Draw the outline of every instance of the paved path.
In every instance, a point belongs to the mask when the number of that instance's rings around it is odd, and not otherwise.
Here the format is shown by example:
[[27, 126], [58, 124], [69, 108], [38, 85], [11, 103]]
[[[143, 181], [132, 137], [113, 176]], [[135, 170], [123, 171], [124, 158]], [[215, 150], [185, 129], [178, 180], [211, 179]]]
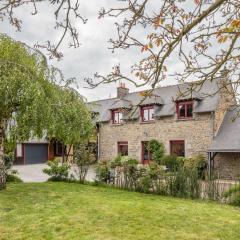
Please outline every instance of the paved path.
[[[45, 164], [30, 164], [28, 165], [15, 165], [14, 164], [13, 169], [18, 171], [19, 177], [25, 182], [45, 182], [50, 177], [42, 172], [43, 169], [49, 167]], [[90, 168], [87, 175], [86, 180], [91, 181], [93, 181], [95, 178], [95, 174], [94, 167], [90, 167]], [[74, 169], [71, 169], [71, 173], [74, 173]]]

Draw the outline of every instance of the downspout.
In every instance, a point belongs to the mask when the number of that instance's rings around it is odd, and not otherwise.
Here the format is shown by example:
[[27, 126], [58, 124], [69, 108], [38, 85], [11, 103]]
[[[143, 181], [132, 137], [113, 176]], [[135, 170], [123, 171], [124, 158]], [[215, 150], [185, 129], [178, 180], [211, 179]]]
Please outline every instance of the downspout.
[[98, 131], [97, 136], [97, 161], [99, 161], [100, 155], [100, 134]]
[[96, 125], [97, 129], [97, 162], [99, 162], [100, 154], [100, 124], [99, 123]]
[[212, 141], [214, 139], [215, 135], [214, 129], [215, 125], [215, 118], [214, 113], [215, 115], [214, 111], [211, 112], [212, 122]]

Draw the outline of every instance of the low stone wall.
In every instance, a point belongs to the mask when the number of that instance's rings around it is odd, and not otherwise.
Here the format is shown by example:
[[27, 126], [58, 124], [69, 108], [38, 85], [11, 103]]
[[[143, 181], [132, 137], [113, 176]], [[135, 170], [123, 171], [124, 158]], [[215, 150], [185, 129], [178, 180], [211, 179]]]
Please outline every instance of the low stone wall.
[[239, 180], [240, 178], [240, 153], [219, 153], [215, 156], [214, 163], [214, 170], [216, 177], [220, 179], [235, 180]]

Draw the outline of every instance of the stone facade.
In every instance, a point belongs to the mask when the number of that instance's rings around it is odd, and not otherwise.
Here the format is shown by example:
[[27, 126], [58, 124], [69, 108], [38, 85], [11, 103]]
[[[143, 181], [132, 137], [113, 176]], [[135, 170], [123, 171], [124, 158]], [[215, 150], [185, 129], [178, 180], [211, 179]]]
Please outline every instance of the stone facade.
[[220, 90], [221, 88], [218, 104], [218, 106], [215, 112], [214, 113], [214, 129], [215, 135], [214, 133], [215, 137], [220, 127], [225, 114], [225, 113], [230, 106], [236, 104], [236, 100], [234, 96], [234, 92], [231, 85], [229, 85], [229, 83], [223, 80], [222, 80], [219, 85]]
[[240, 153], [217, 153], [217, 154], [214, 160], [214, 172], [218, 178], [233, 180], [240, 179]]
[[[200, 154], [204, 155], [207, 160], [207, 152], [219, 130], [223, 121], [226, 112], [230, 106], [236, 104], [236, 102], [232, 88], [228, 81], [225, 81], [226, 78], [220, 78], [218, 84], [219, 89], [220, 89], [216, 106], [213, 110], [200, 113], [194, 113], [193, 118], [185, 119], [178, 119], [177, 114], [171, 116], [159, 117], [153, 121], [147, 122], [142, 122], [140, 116], [138, 119], [125, 121], [120, 125], [113, 124], [111, 120], [106, 120], [99, 122], [98, 145], [98, 157], [99, 161], [109, 161], [115, 158], [118, 153], [118, 142], [128, 142], [128, 155], [133, 158], [137, 159], [141, 164], [142, 160], [142, 142], [148, 141], [155, 139], [163, 143], [167, 154], [171, 154], [170, 143], [172, 141], [184, 141], [185, 157], [191, 157]], [[215, 158], [215, 171], [220, 178], [233, 179], [240, 177], [240, 154], [232, 153], [218, 153]], [[120, 93], [118, 88], [118, 98], [121, 98], [129, 93], [125, 89]]]
[[156, 119], [154, 122], [148, 123], [143, 123], [139, 120], [129, 121], [120, 125], [114, 125], [110, 122], [106, 123], [101, 123], [99, 131], [99, 161], [108, 161], [114, 158], [118, 154], [117, 143], [123, 141], [128, 141], [128, 150], [129, 156], [138, 159], [141, 163], [142, 151], [141, 142], [155, 139], [165, 144], [166, 153], [170, 155], [170, 141], [177, 140], [185, 140], [185, 156], [190, 157], [200, 153], [205, 155], [207, 154], [207, 150], [213, 138], [213, 115], [210, 113], [205, 113], [203, 114], [194, 114], [193, 119], [183, 120], [178, 120], [177, 117], [165, 117], [160, 119]]

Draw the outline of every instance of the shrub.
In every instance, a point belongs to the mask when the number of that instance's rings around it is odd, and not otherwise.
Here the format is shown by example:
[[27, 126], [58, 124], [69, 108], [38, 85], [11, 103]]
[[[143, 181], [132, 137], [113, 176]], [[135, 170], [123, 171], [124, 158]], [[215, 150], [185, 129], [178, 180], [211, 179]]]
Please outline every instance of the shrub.
[[22, 179], [17, 176], [18, 174], [17, 170], [10, 170], [12, 171], [7, 171], [6, 178], [6, 182], [13, 182], [15, 183], [24, 182], [21, 180]]
[[228, 199], [229, 203], [236, 206], [240, 206], [240, 184], [238, 185], [236, 185], [234, 186], [224, 193], [224, 197]]
[[146, 176], [141, 176], [139, 179], [138, 191], [140, 192], [149, 193], [151, 190], [152, 184], [152, 180], [149, 175], [144, 175]]
[[121, 155], [117, 155], [117, 157], [111, 161], [110, 162], [109, 164], [110, 168], [114, 168], [122, 166], [122, 164], [121, 160], [122, 156]]
[[14, 160], [15, 156], [14, 152], [9, 152], [8, 154], [4, 154], [4, 161], [5, 169], [8, 170], [12, 167]]
[[198, 178], [197, 169], [188, 169], [182, 166], [171, 176], [167, 177], [167, 185], [168, 189], [167, 191], [169, 195], [174, 196], [188, 198], [199, 198], [200, 196], [200, 184], [198, 180]]
[[50, 176], [50, 179], [48, 180], [59, 181], [63, 181], [67, 179], [69, 175], [70, 165], [69, 165], [66, 163], [61, 163], [61, 162], [57, 160], [52, 160], [54, 161], [48, 161], [47, 164], [50, 167], [48, 168], [43, 169], [43, 170], [44, 173]]
[[165, 155], [161, 160], [161, 165], [165, 165], [170, 172], [174, 172], [176, 171], [181, 167], [182, 163], [182, 159], [177, 157], [176, 155]]
[[184, 162], [184, 166], [189, 169], [193, 169], [196, 168], [198, 172], [198, 177], [202, 179], [206, 178], [205, 177], [206, 172], [207, 168], [207, 162], [205, 158], [203, 157], [205, 156], [203, 156], [199, 154], [200, 155], [197, 155], [191, 158], [187, 158]]
[[149, 145], [152, 158], [152, 160], [159, 164], [161, 163], [161, 160], [165, 153], [165, 149], [164, 144], [163, 144], [158, 141], [154, 139], [149, 142]]
[[101, 162], [103, 163], [99, 163], [96, 168], [96, 179], [98, 182], [109, 183], [110, 181], [110, 169], [107, 163], [105, 162]]
[[121, 159], [121, 164], [124, 177], [124, 182], [125, 188], [130, 189], [135, 189], [136, 187], [136, 183], [138, 176], [138, 170], [137, 168], [138, 162], [137, 160], [132, 158], [128, 156], [122, 156]]
[[74, 168], [76, 174], [79, 181], [79, 182], [83, 183], [85, 181], [87, 173], [91, 164], [93, 164], [95, 161], [95, 157], [93, 153], [93, 146], [83, 143], [84, 144], [75, 145], [74, 148], [73, 163], [75, 164], [76, 168]]

